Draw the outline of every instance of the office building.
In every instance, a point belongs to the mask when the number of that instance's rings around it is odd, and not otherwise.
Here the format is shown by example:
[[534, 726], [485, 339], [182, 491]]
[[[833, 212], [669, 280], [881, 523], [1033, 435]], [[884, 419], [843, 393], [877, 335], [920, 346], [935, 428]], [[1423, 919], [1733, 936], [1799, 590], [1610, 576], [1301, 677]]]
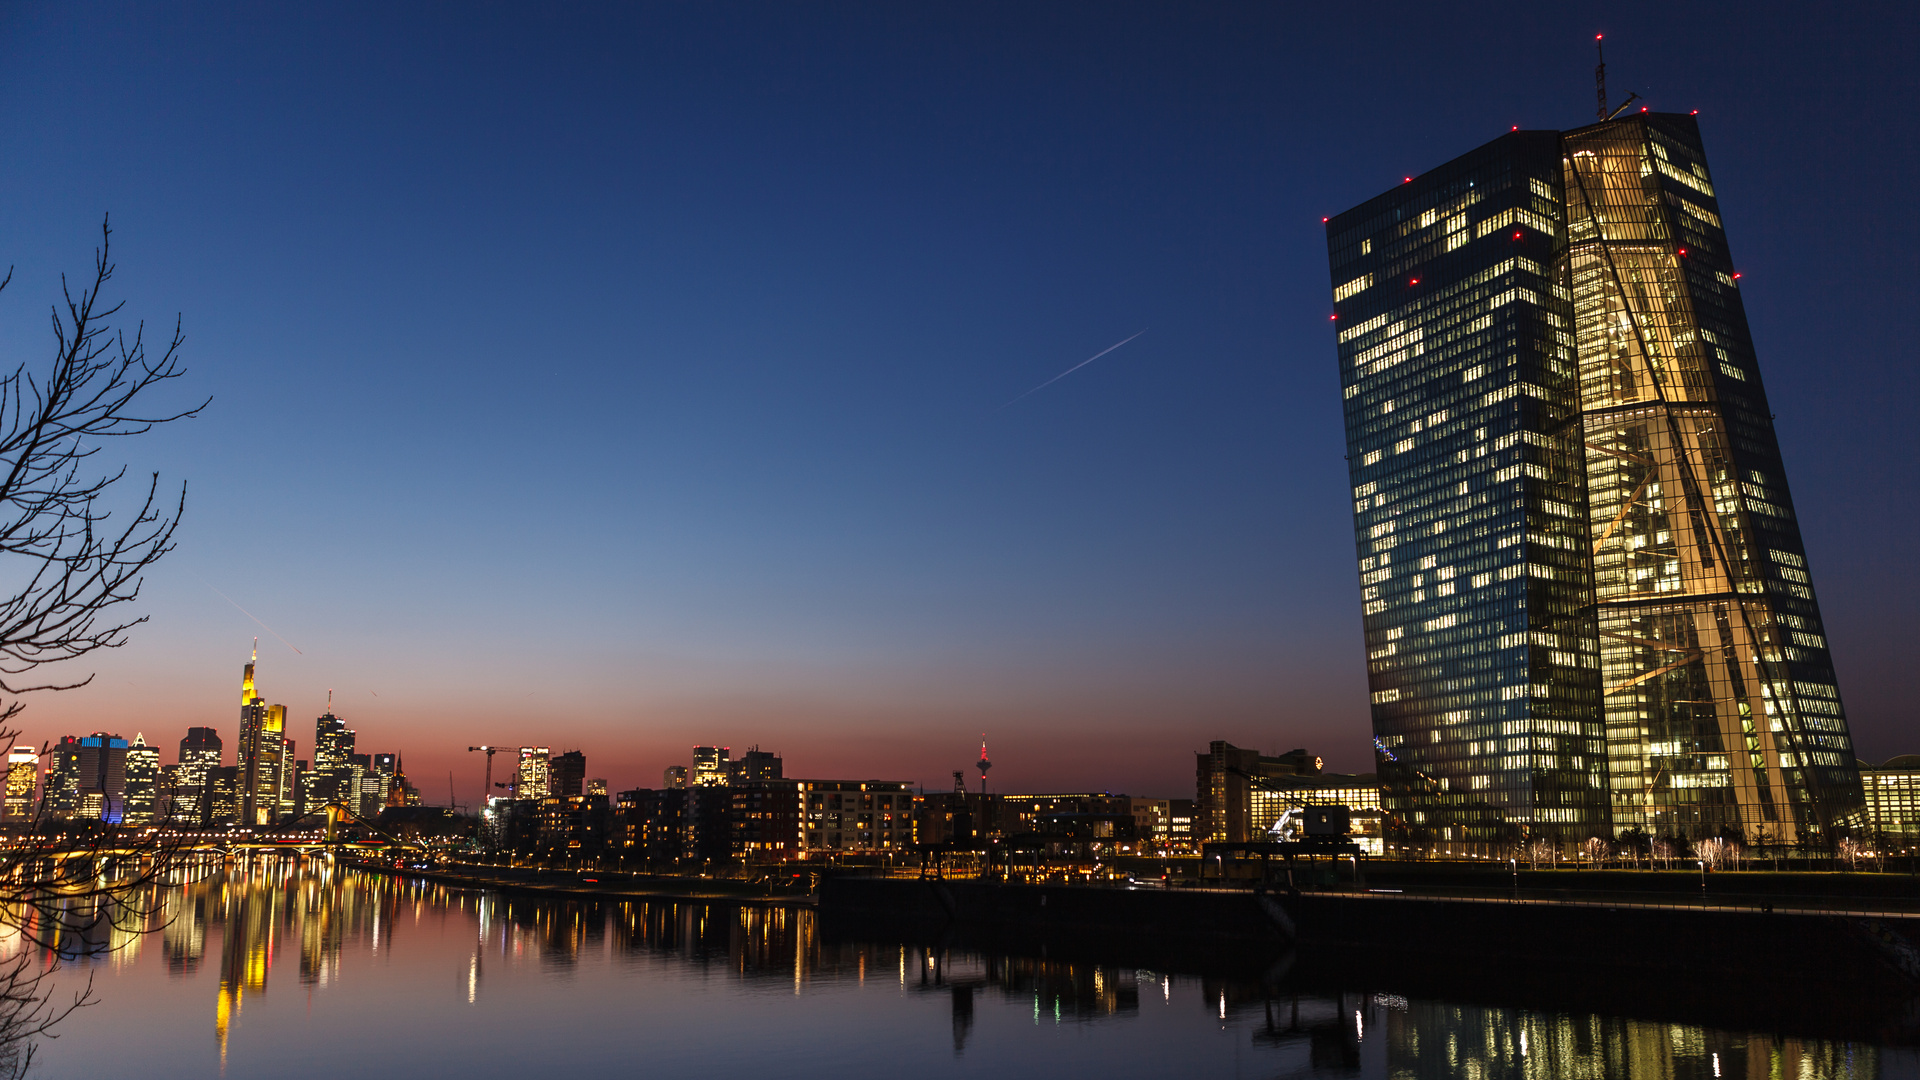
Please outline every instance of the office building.
[[1904, 852], [1920, 844], [1920, 755], [1900, 755], [1879, 765], [1859, 764], [1863, 784], [1866, 815], [1865, 837], [1881, 850]]
[[105, 821], [110, 824], [120, 824], [125, 816], [127, 745], [125, 738], [108, 733], [97, 732], [79, 738], [77, 752], [73, 760], [75, 772], [74, 783], [75, 800], [70, 816], [77, 819]]
[[1570, 843], [1631, 828], [1698, 839], [1734, 831], [1755, 841], [1802, 842], [1862, 820], [1862, 792], [1813, 588], [1699, 132], [1692, 116], [1642, 113], [1566, 132], [1514, 131], [1330, 220], [1327, 227], [1374, 728], [1383, 796], [1405, 839], [1467, 850], [1539, 837]]
[[758, 782], [783, 779], [783, 762], [779, 755], [761, 750], [756, 746], [746, 751], [742, 758], [725, 763], [727, 783]]
[[306, 763], [296, 761], [297, 746], [296, 740], [285, 736], [285, 719], [283, 710], [283, 734], [280, 750], [279, 780], [274, 811], [274, 821], [288, 821], [299, 812], [299, 787], [301, 775]]
[[80, 740], [73, 736], [64, 736], [50, 749], [47, 773], [42, 795], [43, 817], [52, 820], [71, 820], [79, 815], [81, 779]]
[[268, 825], [274, 822], [282, 796], [286, 708], [281, 705], [269, 705], [256, 693], [255, 678], [258, 644], [244, 669], [239, 741], [237, 747], [239, 821], [248, 826]]
[[173, 796], [172, 820], [177, 826], [196, 827], [205, 825], [210, 821], [211, 807], [209, 784], [210, 770], [220, 766], [223, 754], [222, 742], [215, 728], [208, 727], [191, 727], [180, 743], [176, 784]]
[[205, 826], [216, 829], [230, 828], [240, 823], [241, 772], [238, 765], [215, 765], [207, 768], [203, 797], [206, 805]]
[[355, 752], [356, 732], [331, 710], [331, 691], [329, 693], [328, 709], [315, 722], [313, 774], [305, 800], [306, 811], [312, 812], [334, 802], [351, 803], [357, 791], [357, 785], [350, 764]]
[[155, 821], [157, 791], [160, 774], [160, 754], [158, 748], [145, 743], [143, 734], [137, 733], [135, 739], [127, 745], [124, 762], [124, 784], [125, 798], [124, 823], [131, 825], [148, 825]]
[[1207, 752], [1196, 754], [1196, 792], [1191, 827], [1194, 843], [1241, 843], [1261, 838], [1272, 821], [1259, 822], [1254, 815], [1255, 792], [1270, 792], [1280, 781], [1321, 775], [1323, 760], [1299, 748], [1275, 757], [1263, 757], [1257, 750], [1241, 748], [1224, 741], [1212, 741]]
[[550, 793], [550, 749], [546, 747], [521, 747], [513, 794], [515, 798], [536, 800], [543, 799]]
[[577, 796], [584, 794], [585, 772], [585, 755], [579, 751], [570, 751], [551, 758], [550, 774], [551, 795], [564, 797]]
[[692, 765], [689, 777], [689, 784], [696, 787], [722, 785], [727, 782], [730, 764], [730, 747], [695, 746], [692, 753]]
[[663, 770], [662, 787], [667, 790], [682, 790], [689, 786], [689, 770], [687, 766], [679, 765], [673, 765]]
[[16, 745], [9, 750], [4, 799], [4, 815], [6, 821], [12, 823], [27, 822], [33, 818], [39, 778], [38, 752], [31, 746]]

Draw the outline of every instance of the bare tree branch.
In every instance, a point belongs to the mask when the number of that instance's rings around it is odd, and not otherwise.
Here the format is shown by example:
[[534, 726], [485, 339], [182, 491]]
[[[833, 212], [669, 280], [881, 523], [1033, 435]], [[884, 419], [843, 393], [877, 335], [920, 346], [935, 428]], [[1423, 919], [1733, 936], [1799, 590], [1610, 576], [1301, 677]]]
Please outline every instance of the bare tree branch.
[[[51, 366], [0, 368], [0, 694], [0, 728], [20, 715], [22, 693], [85, 687], [93, 676], [45, 680], [37, 669], [126, 644], [130, 630], [147, 619], [132, 612], [147, 570], [172, 549], [186, 494], [163, 493], [156, 472], [143, 495], [117, 508], [109, 505], [128, 469], [94, 461], [110, 439], [147, 433], [157, 426], [198, 415], [209, 401], [181, 411], [153, 407], [163, 385], [184, 375], [180, 320], [157, 358], [148, 353], [143, 322], [128, 332], [112, 326], [123, 305], [102, 296], [116, 269], [110, 258], [111, 223], [104, 218], [91, 281], [77, 289], [62, 275], [61, 301], [50, 312], [56, 350]], [[34, 1044], [74, 1011], [93, 1002], [91, 979], [71, 1000], [56, 998], [51, 980], [62, 960], [98, 954], [155, 927], [185, 840], [173, 829], [123, 827], [100, 821], [54, 821], [47, 814], [51, 799], [42, 799], [29, 822], [12, 823], [0, 854], [0, 938], [11, 939], [15, 951], [0, 963], [0, 1080], [21, 1075], [32, 1062]], [[0, 729], [0, 748], [10, 747], [20, 732]]]

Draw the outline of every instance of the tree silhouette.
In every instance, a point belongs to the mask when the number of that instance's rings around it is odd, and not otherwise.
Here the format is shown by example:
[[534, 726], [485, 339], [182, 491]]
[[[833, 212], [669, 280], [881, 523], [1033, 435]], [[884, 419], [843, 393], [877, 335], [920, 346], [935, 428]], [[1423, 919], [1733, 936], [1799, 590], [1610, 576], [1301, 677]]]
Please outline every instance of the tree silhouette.
[[[91, 682], [92, 676], [53, 678], [41, 668], [126, 644], [130, 630], [147, 619], [133, 611], [146, 570], [171, 551], [186, 492], [162, 495], [158, 473], [114, 506], [129, 471], [101, 456], [112, 441], [198, 414], [208, 402], [183, 410], [156, 406], [160, 388], [182, 376], [180, 322], [157, 358], [147, 352], [143, 322], [128, 332], [114, 324], [123, 306], [102, 295], [115, 270], [110, 257], [111, 223], [104, 218], [91, 281], [76, 290], [62, 274], [61, 300], [50, 312], [56, 350], [49, 365], [19, 363], [0, 376], [0, 565], [11, 593], [0, 597], [0, 745], [12, 746], [24, 693], [74, 690]], [[36, 948], [58, 960], [114, 936], [97, 934], [101, 926], [145, 930], [158, 910], [158, 885], [175, 861], [175, 842], [156, 829], [138, 837], [100, 822], [49, 821], [44, 800], [32, 819], [14, 829], [0, 855], [0, 925], [17, 934], [16, 954], [0, 963], [0, 1076], [19, 1076], [32, 1064], [34, 1041], [91, 999], [91, 981], [69, 1000], [54, 998], [50, 978], [58, 966], [37, 963]], [[8, 269], [0, 291], [13, 281]]]

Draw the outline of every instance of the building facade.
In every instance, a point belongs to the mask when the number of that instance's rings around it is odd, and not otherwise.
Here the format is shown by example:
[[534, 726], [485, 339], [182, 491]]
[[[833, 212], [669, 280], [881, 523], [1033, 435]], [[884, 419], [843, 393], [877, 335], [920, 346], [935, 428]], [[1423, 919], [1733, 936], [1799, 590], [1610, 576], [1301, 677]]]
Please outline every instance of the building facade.
[[1332, 219], [1327, 226], [1373, 718], [1383, 795], [1392, 827], [1415, 841], [1502, 845], [1533, 837], [1572, 842], [1634, 828], [1691, 838], [1735, 834], [1766, 843], [1829, 837], [1863, 820], [1860, 781], [1705, 155], [1692, 117], [1649, 112], [1564, 132], [1513, 132]]
[[551, 793], [550, 782], [550, 747], [521, 747], [513, 794], [515, 798], [541, 800]]
[[31, 746], [15, 745], [9, 752], [4, 797], [5, 821], [12, 823], [25, 823], [33, 818], [39, 778], [38, 750]]
[[238, 815], [241, 823], [248, 826], [269, 825], [275, 821], [281, 803], [285, 752], [286, 707], [282, 705], [269, 705], [256, 692], [257, 643], [253, 655], [244, 668], [239, 740], [237, 750]]
[[209, 727], [190, 727], [180, 743], [176, 783], [171, 805], [171, 819], [174, 824], [184, 827], [199, 827], [209, 823], [211, 810], [209, 786], [211, 770], [220, 767], [223, 754], [223, 745], [216, 729]]
[[912, 846], [915, 796], [910, 782], [802, 780], [795, 781], [800, 801], [801, 846], [808, 854], [901, 851]]
[[124, 771], [125, 808], [123, 822], [130, 825], [146, 825], [154, 823], [160, 773], [160, 754], [158, 748], [145, 743], [143, 733], [137, 733], [135, 738], [126, 748]]
[[1907, 852], [1920, 844], [1920, 755], [1901, 755], [1878, 765], [1860, 764], [1867, 820], [1866, 833], [1880, 851]]

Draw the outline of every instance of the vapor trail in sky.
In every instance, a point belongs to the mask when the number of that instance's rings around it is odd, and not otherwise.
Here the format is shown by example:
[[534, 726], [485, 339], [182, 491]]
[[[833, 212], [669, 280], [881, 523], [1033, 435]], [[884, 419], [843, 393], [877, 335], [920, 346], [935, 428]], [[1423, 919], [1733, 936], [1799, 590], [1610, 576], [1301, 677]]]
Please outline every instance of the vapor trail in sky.
[[1046, 387], [1115, 350], [1144, 334], [1145, 329], [1107, 348], [1020, 395], [999, 407], [1003, 409]]
[[207, 585], [210, 589], [277, 639], [280, 640], [297, 654], [304, 655], [304, 653], [262, 621], [242, 607], [230, 597], [203, 579], [203, 584]]

